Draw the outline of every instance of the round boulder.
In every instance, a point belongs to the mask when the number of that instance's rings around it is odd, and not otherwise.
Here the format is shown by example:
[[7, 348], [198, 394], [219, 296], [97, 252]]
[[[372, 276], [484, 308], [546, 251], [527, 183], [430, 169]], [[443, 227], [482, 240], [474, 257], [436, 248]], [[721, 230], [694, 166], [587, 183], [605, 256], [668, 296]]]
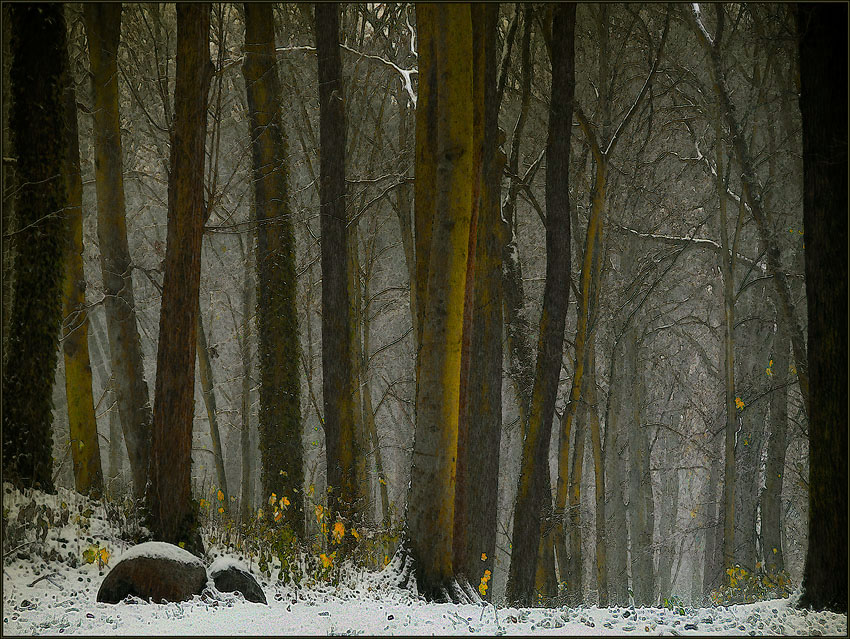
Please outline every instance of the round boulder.
[[106, 576], [103, 581], [97, 595], [97, 602], [116, 603], [131, 595], [155, 602], [174, 602], [190, 600], [195, 594], [201, 594], [207, 582], [207, 572], [201, 560], [187, 551], [175, 545], [163, 542], [145, 542], [131, 548], [121, 556], [119, 560]]
[[231, 558], [220, 557], [209, 567], [209, 576], [214, 582], [216, 589], [222, 592], [240, 592], [247, 601], [268, 605], [265, 595], [257, 581], [250, 573], [245, 565]]

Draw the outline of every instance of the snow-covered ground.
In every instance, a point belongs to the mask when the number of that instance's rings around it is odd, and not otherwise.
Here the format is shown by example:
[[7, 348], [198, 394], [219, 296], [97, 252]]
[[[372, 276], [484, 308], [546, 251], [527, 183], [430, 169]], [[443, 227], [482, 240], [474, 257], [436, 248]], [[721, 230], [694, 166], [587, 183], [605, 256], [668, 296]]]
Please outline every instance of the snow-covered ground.
[[[36, 502], [64, 501], [70, 515], [49, 526], [37, 552], [15, 546], [3, 562], [3, 635], [323, 635], [334, 634], [400, 635], [537, 635], [649, 634], [654, 635], [847, 635], [847, 616], [794, 609], [792, 598], [729, 607], [669, 610], [662, 608], [582, 608], [528, 609], [474, 605], [429, 604], [392, 585], [388, 573], [362, 573], [339, 588], [323, 586], [297, 592], [263, 580], [254, 563], [252, 570], [265, 591], [269, 606], [246, 602], [241, 596], [212, 591], [185, 603], [152, 604], [136, 600], [114, 605], [96, 602], [97, 590], [110, 565], [114, 565], [128, 546], [113, 538], [110, 542], [113, 556], [105, 557], [109, 565], [99, 566], [99, 562], [71, 561], [106, 537], [105, 523], [92, 512], [85, 537], [78, 537], [77, 511], [84, 502], [68, 490], [56, 496], [36, 495]], [[30, 510], [18, 517], [30, 499], [4, 489], [4, 524], [29, 518]], [[45, 560], [53, 551], [54, 561]]]

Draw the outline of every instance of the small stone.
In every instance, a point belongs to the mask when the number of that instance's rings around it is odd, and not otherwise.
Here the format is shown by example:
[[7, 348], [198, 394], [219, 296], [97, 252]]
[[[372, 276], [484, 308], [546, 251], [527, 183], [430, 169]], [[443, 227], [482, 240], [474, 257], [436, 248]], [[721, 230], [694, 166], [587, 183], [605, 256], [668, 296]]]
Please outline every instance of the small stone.
[[394, 619], [394, 615], [390, 614], [387, 617], [388, 620], [392, 620]]
[[628, 618], [630, 615], [631, 614], [629, 610], [627, 610], [623, 613], [623, 616], [624, 618]]

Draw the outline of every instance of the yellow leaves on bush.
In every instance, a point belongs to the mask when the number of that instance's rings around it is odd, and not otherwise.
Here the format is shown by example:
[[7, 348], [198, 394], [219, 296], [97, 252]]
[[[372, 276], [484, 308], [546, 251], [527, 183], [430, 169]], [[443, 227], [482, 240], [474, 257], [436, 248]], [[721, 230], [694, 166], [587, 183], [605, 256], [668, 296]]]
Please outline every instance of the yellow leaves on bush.
[[225, 510], [223, 507], [219, 507], [218, 509], [218, 513], [221, 514], [223, 514]]
[[217, 493], [217, 498], [219, 502], [223, 502], [225, 499], [225, 497], [223, 491], [219, 489]]
[[309, 487], [308, 491], [308, 495], [312, 496], [313, 495], [315, 491], [315, 487], [312, 483]]
[[352, 536], [357, 540], [359, 540], [360, 536], [356, 529], [352, 527], [350, 530]]
[[291, 502], [290, 501], [286, 496], [283, 496], [280, 501], [280, 505], [284, 508], [289, 506]]
[[333, 543], [340, 544], [345, 534], [345, 529], [344, 524], [340, 521], [336, 521], [333, 527], [332, 531]]
[[283, 514], [282, 515], [282, 511], [278, 510], [275, 511], [274, 520], [275, 522], [279, 522], [282, 518]]
[[203, 508], [207, 508], [209, 507], [209, 503], [206, 499], [202, 498], [201, 497], [199, 504], [200, 507]]
[[257, 512], [257, 520], [262, 519], [264, 514], [262, 508], [259, 508]]
[[738, 410], [743, 410], [744, 406], [745, 408], [745, 403], [742, 401], [740, 397], [736, 397], [735, 400], [735, 404]]
[[485, 570], [484, 574], [481, 579], [478, 589], [481, 595], [481, 596], [485, 596], [488, 588], [488, 583], [491, 577], [491, 570]]
[[273, 506], [277, 500], [277, 498], [276, 493], [273, 492], [269, 498], [268, 503], [271, 506]]
[[481, 561], [486, 561], [487, 557], [486, 553], [483, 553], [482, 551], [481, 557]]
[[388, 555], [385, 555], [383, 561], [383, 566], [385, 566], [389, 563], [390, 559]]
[[771, 358], [769, 361], [768, 367], [766, 368], [766, 372], [767, 376], [771, 376], [773, 371], [772, 369], [773, 365], [773, 361]]
[[332, 566], [336, 553], [335, 551], [329, 555], [329, 556], [322, 552], [319, 556], [322, 562], [324, 568], [328, 568], [328, 567]]
[[318, 523], [319, 522], [321, 521], [324, 515], [324, 510], [322, 505], [318, 503], [315, 507], [315, 515]]

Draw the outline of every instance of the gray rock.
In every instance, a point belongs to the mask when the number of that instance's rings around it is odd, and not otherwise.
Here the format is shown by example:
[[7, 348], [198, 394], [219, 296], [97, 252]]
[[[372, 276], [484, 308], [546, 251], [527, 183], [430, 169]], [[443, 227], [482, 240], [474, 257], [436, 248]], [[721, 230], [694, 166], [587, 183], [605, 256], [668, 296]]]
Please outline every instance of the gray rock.
[[206, 569], [200, 559], [175, 545], [159, 542], [147, 542], [133, 547], [125, 553], [105, 577], [97, 594], [97, 602], [118, 603], [130, 595], [155, 602], [175, 602], [189, 600], [196, 594], [201, 594], [207, 581]]
[[233, 561], [217, 560], [210, 568], [210, 577], [214, 582], [217, 589], [222, 592], [241, 592], [247, 601], [268, 605], [264, 592], [256, 580], [249, 572]]

